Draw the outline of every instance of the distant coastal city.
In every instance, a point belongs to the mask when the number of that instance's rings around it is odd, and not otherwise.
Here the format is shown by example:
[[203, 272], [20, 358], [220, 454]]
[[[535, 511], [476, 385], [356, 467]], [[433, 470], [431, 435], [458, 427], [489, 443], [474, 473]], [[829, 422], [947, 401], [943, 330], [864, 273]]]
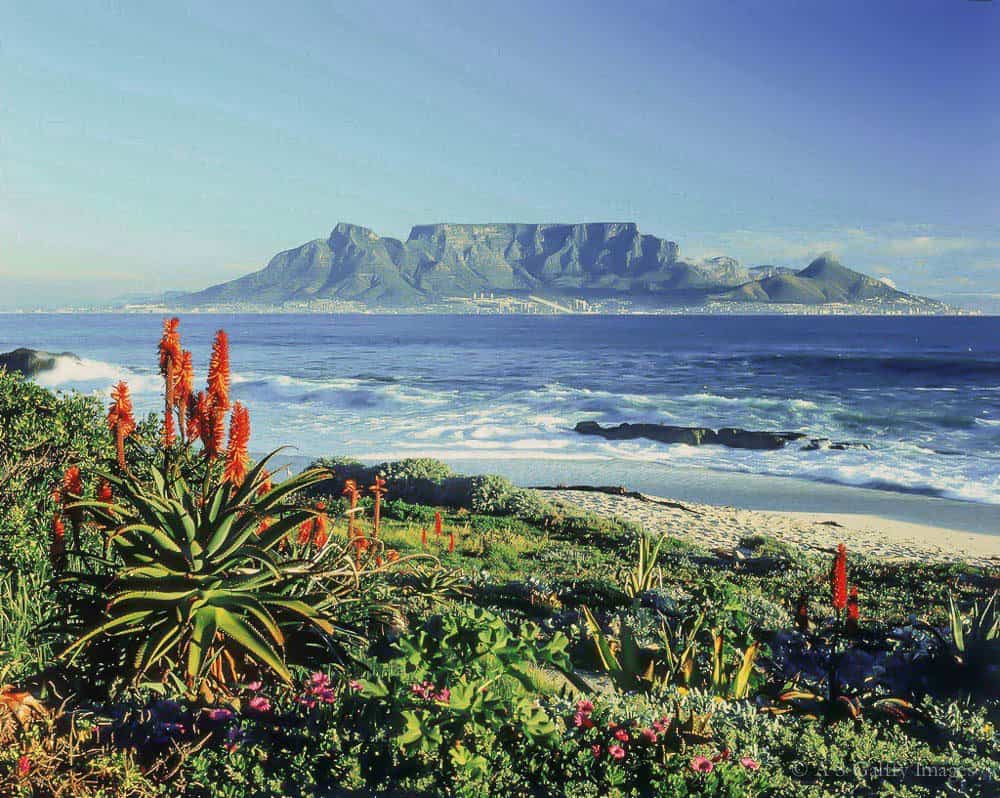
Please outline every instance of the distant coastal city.
[[982, 315], [980, 311], [909, 297], [892, 301], [876, 298], [859, 302], [814, 304], [786, 303], [757, 303], [741, 301], [712, 301], [694, 304], [656, 306], [626, 298], [588, 299], [570, 296], [545, 297], [536, 295], [517, 296], [490, 292], [481, 292], [469, 297], [454, 296], [413, 306], [372, 306], [360, 301], [326, 299], [298, 300], [275, 303], [234, 302], [191, 305], [168, 302], [134, 302], [82, 307], [69, 306], [52, 310], [22, 312], [87, 312], [227, 314], [232, 313], [265, 314], [280, 313], [402, 315], [425, 314], [490, 315], [749, 315], [814, 316], [919, 316], [942, 315], [971, 316]]

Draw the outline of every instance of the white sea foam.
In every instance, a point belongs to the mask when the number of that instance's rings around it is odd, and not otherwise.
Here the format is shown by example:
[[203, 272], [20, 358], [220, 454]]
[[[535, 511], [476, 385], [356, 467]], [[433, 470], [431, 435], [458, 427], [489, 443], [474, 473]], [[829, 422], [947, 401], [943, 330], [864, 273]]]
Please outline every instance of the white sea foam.
[[153, 393], [162, 389], [162, 378], [156, 374], [142, 374], [122, 366], [102, 361], [76, 357], [69, 355], [61, 355], [57, 357], [53, 368], [39, 373], [35, 378], [36, 382], [44, 387], [58, 389], [74, 389], [86, 392], [103, 392], [108, 390], [119, 381], [126, 381], [132, 393]]

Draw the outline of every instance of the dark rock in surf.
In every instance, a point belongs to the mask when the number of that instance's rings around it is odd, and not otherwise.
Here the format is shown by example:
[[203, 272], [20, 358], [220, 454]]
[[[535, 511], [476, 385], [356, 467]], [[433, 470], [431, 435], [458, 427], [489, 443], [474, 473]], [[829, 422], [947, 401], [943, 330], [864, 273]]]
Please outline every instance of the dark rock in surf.
[[77, 357], [71, 353], [54, 353], [26, 348], [19, 348], [9, 352], [0, 354], [0, 370], [5, 370], [9, 372], [17, 372], [27, 377], [33, 377], [40, 373], [51, 370], [55, 367], [58, 357]]
[[805, 434], [792, 432], [752, 431], [735, 428], [723, 428], [717, 431], [701, 427], [682, 427], [647, 423], [639, 424], [622, 423], [615, 427], [603, 427], [592, 420], [577, 423], [574, 429], [579, 434], [600, 436], [610, 440], [627, 440], [642, 438], [669, 444], [679, 443], [696, 446], [703, 445], [721, 445], [733, 448], [761, 450], [771, 450], [783, 448], [788, 442], [805, 438]]

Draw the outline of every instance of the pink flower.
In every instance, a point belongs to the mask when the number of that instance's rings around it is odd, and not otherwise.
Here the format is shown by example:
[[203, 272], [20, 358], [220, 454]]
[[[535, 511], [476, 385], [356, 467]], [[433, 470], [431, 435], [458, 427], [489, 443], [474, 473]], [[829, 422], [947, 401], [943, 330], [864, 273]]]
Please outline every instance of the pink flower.
[[618, 740], [622, 742], [628, 742], [630, 738], [628, 733], [624, 728], [620, 728], [614, 733], [614, 737]]
[[17, 770], [18, 778], [24, 778], [29, 775], [31, 768], [31, 761], [27, 755], [23, 755], [18, 759]]
[[262, 682], [258, 680], [247, 684], [246, 687], [247, 691], [255, 692], [259, 691], [262, 687]]
[[592, 702], [588, 700], [582, 700], [577, 703], [576, 709], [577, 707], [578, 712], [585, 714], [590, 714], [593, 712], [594, 706]]
[[433, 694], [433, 685], [429, 682], [425, 681], [419, 684], [415, 683], [411, 686], [411, 693], [416, 696], [425, 699], [431, 698]]
[[641, 735], [648, 741], [652, 743], [658, 739], [658, 735], [657, 731], [653, 728], [647, 728], [642, 730]]
[[262, 713], [268, 712], [271, 708], [271, 704], [270, 700], [263, 696], [258, 695], [251, 698], [247, 704], [248, 708], [255, 712]]
[[620, 760], [625, 757], [626, 753], [624, 748], [617, 744], [611, 744], [608, 748], [609, 754], [614, 758]]
[[592, 728], [594, 724], [590, 717], [586, 714], [582, 712], [577, 712], [573, 718], [573, 722], [576, 727], [587, 729]]
[[220, 722], [230, 720], [235, 714], [230, 710], [225, 708], [214, 708], [206, 710], [206, 715], [210, 720]]
[[330, 682], [330, 677], [321, 672], [316, 672], [311, 675], [310, 680], [311, 685], [315, 687], [326, 687]]
[[703, 756], [696, 756], [690, 761], [689, 766], [693, 772], [707, 774], [712, 772], [714, 768], [713, 762], [709, 759]]
[[359, 681], [355, 680], [350, 680], [348, 683], [348, 687], [352, 690], [358, 692], [363, 691], [363, 685]]
[[591, 745], [591, 750], [592, 754], [595, 759], [599, 758], [602, 754], [602, 746], [598, 744]]
[[436, 701], [443, 703], [448, 703], [450, 700], [450, 689], [446, 687], [443, 688], [433, 696]]
[[739, 761], [742, 766], [751, 771], [755, 772], [759, 770], [760, 764], [756, 761], [750, 757], [743, 756]]

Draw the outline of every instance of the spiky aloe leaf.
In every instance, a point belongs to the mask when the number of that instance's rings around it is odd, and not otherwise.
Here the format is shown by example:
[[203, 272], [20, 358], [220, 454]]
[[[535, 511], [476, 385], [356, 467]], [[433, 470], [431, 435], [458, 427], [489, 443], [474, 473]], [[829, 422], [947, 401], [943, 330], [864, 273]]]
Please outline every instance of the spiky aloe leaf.
[[257, 630], [242, 618], [232, 612], [216, 607], [216, 620], [219, 630], [227, 634], [232, 640], [245, 649], [254, 657], [262, 663], [266, 665], [287, 683], [291, 683], [291, 675], [275, 649], [271, 645]]
[[759, 649], [759, 642], [754, 642], [746, 649], [739, 669], [734, 680], [733, 691], [733, 698], [740, 699], [746, 698], [749, 693], [750, 685], [750, 680]]

